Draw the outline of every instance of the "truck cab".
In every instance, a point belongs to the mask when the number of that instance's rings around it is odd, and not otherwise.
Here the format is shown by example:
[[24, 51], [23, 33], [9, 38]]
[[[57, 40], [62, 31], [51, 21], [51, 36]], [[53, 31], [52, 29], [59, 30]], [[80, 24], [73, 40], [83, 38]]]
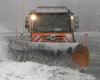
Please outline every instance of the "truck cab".
[[27, 28], [31, 35], [31, 41], [34, 42], [62, 42], [67, 43], [71, 42], [69, 43], [75, 42], [74, 35], [74, 30], [79, 27], [78, 21], [78, 17], [76, 17], [75, 18], [74, 13], [71, 12], [71, 10], [65, 7], [61, 6], [43, 6], [35, 8], [32, 12], [31, 11], [25, 19], [25, 28]]

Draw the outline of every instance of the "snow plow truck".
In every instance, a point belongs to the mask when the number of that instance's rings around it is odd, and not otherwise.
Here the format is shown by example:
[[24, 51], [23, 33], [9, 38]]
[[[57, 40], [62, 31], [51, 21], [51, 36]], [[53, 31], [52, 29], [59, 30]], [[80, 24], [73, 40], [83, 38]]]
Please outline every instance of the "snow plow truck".
[[[12, 54], [15, 54], [17, 58], [28, 60], [33, 59], [37, 59], [41, 61], [46, 62], [48, 55], [51, 56], [52, 62], [54, 61], [54, 58], [59, 58], [59, 60], [57, 60], [55, 64], [58, 62], [60, 62], [60, 58], [61, 59], [65, 60], [62, 62], [68, 62], [64, 59], [68, 59], [67, 58], [73, 62], [75, 64], [82, 68], [87, 67], [89, 63], [89, 53], [87, 45], [85, 45], [76, 41], [75, 39], [74, 32], [79, 27], [79, 23], [78, 17], [74, 15], [74, 14], [71, 10], [71, 9], [61, 6], [41, 6], [36, 8], [28, 14], [25, 18], [25, 29], [26, 27], [28, 34], [29, 32], [28, 41], [22, 40], [24, 39], [20, 40], [10, 41], [10, 51], [12, 51]], [[24, 34], [22, 32], [21, 36], [25, 38]], [[45, 56], [44, 58], [42, 55], [42, 53]], [[62, 59], [60, 56], [62, 56], [63, 55]], [[66, 57], [69, 56], [70, 58]], [[48, 63], [49, 61], [49, 59], [48, 59]], [[12, 45], [13, 44], [15, 45]], [[26, 58], [27, 57], [29, 58]]]

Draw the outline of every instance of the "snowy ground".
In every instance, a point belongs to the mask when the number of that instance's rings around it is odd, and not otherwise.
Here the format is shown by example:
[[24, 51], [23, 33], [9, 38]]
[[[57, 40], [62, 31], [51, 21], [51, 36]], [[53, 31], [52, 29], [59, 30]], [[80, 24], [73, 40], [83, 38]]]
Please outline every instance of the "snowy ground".
[[[7, 42], [4, 40], [3, 39], [5, 38], [1, 37], [0, 42], [0, 55], [3, 55], [1, 56], [0, 71], [0, 80], [95, 80], [95, 77], [94, 77], [89, 74], [85, 74], [81, 73], [76, 70], [73, 70], [69, 68], [59, 67], [53, 66], [49, 66], [41, 64], [40, 64], [33, 62], [16, 62], [9, 60], [5, 59], [7, 58], [6, 53], [7, 55], [7, 47], [6, 49]], [[4, 52], [4, 56], [3, 54]]]
[[93, 76], [89, 74], [85, 74], [81, 73], [76, 70], [71, 69], [67, 67], [66, 68], [62, 67], [52, 66], [48, 66], [46, 65], [33, 62], [16, 62], [7, 58], [8, 50], [7, 51], [7, 46], [8, 42], [7, 42], [5, 37], [1, 36], [0, 37], [0, 80], [95, 80], [95, 76], [94, 78]]
[[77, 71], [73, 70], [69, 68], [65, 68], [61, 67], [51, 66], [52, 67], [45, 65], [32, 62], [1, 62], [0, 65], [0, 80], [94, 80], [96, 79], [92, 76], [88, 74], [84, 74]]

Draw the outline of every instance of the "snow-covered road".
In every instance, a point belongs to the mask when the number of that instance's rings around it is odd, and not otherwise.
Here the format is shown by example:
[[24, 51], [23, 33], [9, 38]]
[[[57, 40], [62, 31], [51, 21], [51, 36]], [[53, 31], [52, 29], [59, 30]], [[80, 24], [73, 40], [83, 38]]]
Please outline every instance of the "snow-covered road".
[[95, 76], [94, 78], [93, 76], [89, 74], [85, 74], [81, 73], [76, 70], [75, 70], [68, 68], [53, 66], [48, 66], [46, 65], [33, 62], [15, 62], [8, 59], [7, 60], [7, 56], [6, 56], [8, 52], [7, 51], [7, 42], [1, 35], [0, 39], [1, 37], [0, 42], [0, 60], [1, 58], [0, 67], [0, 80], [95, 80]]
[[32, 62], [1, 62], [0, 65], [0, 80], [94, 80], [96, 79], [92, 76], [88, 74], [84, 74], [77, 71], [78, 70], [73, 70], [69, 68], [58, 67], [54, 66], [49, 66], [45, 65]]
[[54, 66], [50, 66], [46, 65], [33, 62], [14, 62], [14, 61], [7, 58], [8, 51], [7, 48], [7, 44], [8, 44], [5, 37], [1, 36], [0, 37], [0, 62], [1, 60], [0, 65], [0, 80], [95, 80], [95, 77], [91, 76], [93, 75], [88, 74], [84, 74], [79, 72], [79, 71], [71, 69], [67, 67], [66, 68], [62, 67]]

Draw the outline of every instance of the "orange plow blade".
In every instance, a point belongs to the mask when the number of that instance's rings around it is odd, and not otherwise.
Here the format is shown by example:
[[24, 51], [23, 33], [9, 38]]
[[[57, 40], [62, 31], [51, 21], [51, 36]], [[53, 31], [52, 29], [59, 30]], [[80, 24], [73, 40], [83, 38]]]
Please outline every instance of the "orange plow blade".
[[73, 62], [81, 67], [87, 67], [89, 64], [89, 52], [87, 46], [80, 45], [80, 47], [79, 45], [73, 54], [72, 53], [72, 58]]

